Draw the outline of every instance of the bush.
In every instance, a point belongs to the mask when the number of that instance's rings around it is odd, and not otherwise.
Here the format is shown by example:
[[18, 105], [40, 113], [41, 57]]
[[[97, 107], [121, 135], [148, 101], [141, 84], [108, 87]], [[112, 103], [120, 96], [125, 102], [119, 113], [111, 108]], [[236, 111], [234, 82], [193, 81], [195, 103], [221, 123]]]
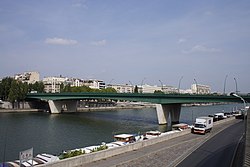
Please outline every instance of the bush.
[[85, 154], [85, 151], [79, 150], [75, 150], [73, 151], [69, 151], [65, 153], [62, 153], [59, 157], [60, 159], [64, 159], [76, 156], [80, 155]]
[[95, 148], [90, 152], [95, 152], [103, 150], [108, 149], [108, 146], [104, 145], [102, 145], [100, 146]]

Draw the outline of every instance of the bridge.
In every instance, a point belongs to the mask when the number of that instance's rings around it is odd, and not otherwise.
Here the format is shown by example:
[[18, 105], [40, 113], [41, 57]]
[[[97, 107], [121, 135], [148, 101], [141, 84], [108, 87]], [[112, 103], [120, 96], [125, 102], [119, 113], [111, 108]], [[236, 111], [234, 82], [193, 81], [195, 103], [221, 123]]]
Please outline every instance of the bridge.
[[[156, 104], [156, 108], [158, 120], [159, 124], [166, 124], [170, 115], [171, 122], [175, 123], [180, 121], [179, 120], [181, 109], [181, 104], [200, 103], [212, 103], [229, 102], [233, 102], [242, 103], [241, 99], [233, 96], [221, 95], [202, 95], [180, 94], [153, 94], [131, 93], [85, 93], [30, 93], [26, 95], [26, 100], [38, 100], [47, 101], [50, 107], [51, 113], [61, 113], [63, 104], [67, 106], [67, 110], [73, 111], [77, 111], [77, 101], [87, 99], [100, 99], [121, 100], [143, 102], [148, 102]], [[242, 96], [246, 101], [250, 100], [250, 96]]]

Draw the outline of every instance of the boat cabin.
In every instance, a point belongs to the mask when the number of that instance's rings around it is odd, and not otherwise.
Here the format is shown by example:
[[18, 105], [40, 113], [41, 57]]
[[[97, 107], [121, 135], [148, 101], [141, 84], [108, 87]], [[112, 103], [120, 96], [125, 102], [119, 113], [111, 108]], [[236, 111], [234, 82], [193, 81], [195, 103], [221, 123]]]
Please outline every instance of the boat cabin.
[[157, 136], [161, 135], [161, 132], [157, 131], [149, 131], [145, 133], [147, 134], [145, 135]]
[[175, 130], [181, 130], [188, 129], [188, 124], [182, 123], [178, 123], [180, 124], [176, 124], [171, 127]]
[[136, 135], [128, 134], [118, 134], [120, 135], [115, 135], [114, 138], [115, 141], [127, 142], [132, 143], [130, 142], [135, 142], [136, 141], [135, 136]]

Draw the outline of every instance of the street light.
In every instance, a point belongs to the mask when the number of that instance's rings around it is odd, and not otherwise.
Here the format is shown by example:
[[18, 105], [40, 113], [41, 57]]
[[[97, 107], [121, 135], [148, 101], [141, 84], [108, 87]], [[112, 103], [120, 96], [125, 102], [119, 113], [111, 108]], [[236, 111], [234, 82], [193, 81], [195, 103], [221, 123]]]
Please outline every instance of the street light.
[[132, 93], [134, 93], [134, 87], [131, 81], [128, 82], [132, 85]]
[[243, 101], [244, 105], [244, 110], [245, 112], [247, 108], [246, 104], [246, 101], [244, 100], [245, 99], [233, 92], [231, 93], [230, 94], [230, 95], [241, 99]]
[[235, 77], [234, 79], [236, 88], [236, 95], [238, 92], [237, 81]]
[[198, 91], [197, 82], [195, 78], [194, 79], [196, 86], [196, 94], [198, 94]]
[[228, 76], [227, 74], [224, 81], [224, 86], [223, 93], [225, 96], [226, 83], [226, 81]]
[[161, 80], [158, 81], [161, 83], [161, 88], [163, 92], [163, 84]]
[[[244, 125], [244, 131], [243, 136], [245, 144], [246, 145], [247, 145], [247, 141], [246, 139], [248, 138], [248, 134], [246, 134], [247, 132], [247, 121], [246, 119], [247, 111], [249, 108], [250, 107], [246, 105], [246, 101], [240, 96], [233, 92], [231, 93], [230, 94], [230, 95], [241, 99], [243, 101], [244, 105], [244, 113], [243, 117]], [[246, 156], [248, 157], [246, 154], [247, 151], [246, 150], [244, 151], [243, 162], [244, 160], [246, 164], [245, 156], [246, 158]]]
[[143, 89], [142, 86], [146, 78], [145, 76], [141, 82], [141, 93], [143, 93]]
[[180, 85], [183, 78], [183, 76], [181, 76], [181, 78], [179, 80], [178, 89], [178, 93], [180, 93]]

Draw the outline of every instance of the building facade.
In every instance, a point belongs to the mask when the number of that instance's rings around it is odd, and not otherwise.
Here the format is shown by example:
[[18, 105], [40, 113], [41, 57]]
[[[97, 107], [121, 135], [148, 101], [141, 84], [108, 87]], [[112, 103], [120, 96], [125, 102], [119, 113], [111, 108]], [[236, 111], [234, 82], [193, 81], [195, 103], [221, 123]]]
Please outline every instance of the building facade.
[[179, 93], [179, 92], [178, 88], [176, 88], [172, 86], [163, 85], [162, 87], [162, 91], [167, 94]]
[[14, 79], [20, 81], [24, 83], [33, 84], [36, 82], [40, 81], [40, 74], [37, 72], [23, 72], [25, 73], [16, 74], [14, 75]]
[[196, 84], [192, 84], [191, 87], [192, 93], [195, 94], [210, 94], [211, 92], [211, 87], [207, 85]]
[[118, 93], [133, 93], [134, 89], [135, 88], [131, 85], [125, 84], [126, 85], [122, 84], [108, 84], [107, 87], [110, 88], [114, 88], [117, 92]]
[[68, 84], [67, 83], [68, 78], [64, 77], [46, 77], [43, 79], [44, 87], [44, 91], [47, 93], [59, 93], [60, 91], [60, 85], [62, 84], [66, 85], [64, 84]]
[[93, 89], [105, 89], [106, 88], [106, 84], [105, 83], [103, 80], [89, 79], [90, 80], [85, 80], [83, 81], [83, 85], [87, 86]]

